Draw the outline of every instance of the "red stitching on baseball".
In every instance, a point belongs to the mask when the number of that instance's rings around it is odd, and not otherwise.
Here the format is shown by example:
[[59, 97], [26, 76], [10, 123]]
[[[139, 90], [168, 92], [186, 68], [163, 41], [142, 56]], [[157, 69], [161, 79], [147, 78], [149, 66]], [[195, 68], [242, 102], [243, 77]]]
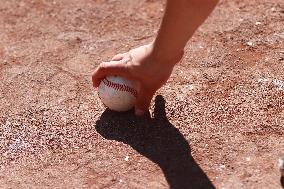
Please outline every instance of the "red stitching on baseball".
[[134, 89], [126, 85], [122, 84], [114, 83], [105, 78], [102, 81], [105, 85], [111, 88], [115, 88], [113, 89], [117, 90], [131, 93], [133, 96], [137, 98], [138, 92]]

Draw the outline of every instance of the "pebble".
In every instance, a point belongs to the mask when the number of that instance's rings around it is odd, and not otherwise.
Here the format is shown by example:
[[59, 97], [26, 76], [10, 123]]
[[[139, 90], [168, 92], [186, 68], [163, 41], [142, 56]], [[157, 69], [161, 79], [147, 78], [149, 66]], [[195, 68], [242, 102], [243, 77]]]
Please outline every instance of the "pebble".
[[274, 8], [273, 6], [271, 9], [272, 12], [275, 12], [276, 10], [275, 6]]
[[273, 81], [274, 87], [275, 85], [278, 89], [279, 90], [284, 90], [284, 82], [282, 80], [274, 79]]
[[126, 161], [130, 160], [129, 159], [129, 156], [127, 156], [123, 159]]
[[246, 43], [248, 46], [253, 46], [253, 42], [249, 41]]
[[284, 39], [284, 32], [280, 32], [282, 33], [275, 33], [274, 35], [283, 39]]

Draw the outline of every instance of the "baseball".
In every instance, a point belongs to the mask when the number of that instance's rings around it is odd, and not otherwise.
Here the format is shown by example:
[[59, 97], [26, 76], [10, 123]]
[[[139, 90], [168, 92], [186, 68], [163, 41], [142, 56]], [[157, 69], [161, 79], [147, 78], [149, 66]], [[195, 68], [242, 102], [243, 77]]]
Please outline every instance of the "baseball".
[[108, 76], [102, 80], [99, 86], [98, 90], [98, 94], [103, 104], [110, 109], [116, 111], [120, 112], [127, 111], [134, 107], [138, 93], [139, 86], [137, 82], [135, 81], [131, 81], [125, 78], [117, 76]]
[[284, 177], [284, 155], [283, 153], [282, 157], [279, 158], [279, 166], [282, 177]]

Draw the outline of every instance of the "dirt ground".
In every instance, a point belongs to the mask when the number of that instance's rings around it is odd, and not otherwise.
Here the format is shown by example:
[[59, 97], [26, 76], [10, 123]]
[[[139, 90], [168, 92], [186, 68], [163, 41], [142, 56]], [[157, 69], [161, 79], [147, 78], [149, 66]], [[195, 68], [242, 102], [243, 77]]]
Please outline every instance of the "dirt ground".
[[158, 189], [163, 188], [237, 188], [278, 189], [282, 188], [276, 160], [284, 151], [284, 0], [222, 0], [211, 16], [199, 29], [188, 43], [183, 61], [176, 67], [172, 76], [166, 85], [158, 92], [148, 115], [142, 118], [136, 118], [132, 112], [116, 113], [106, 110], [100, 102], [96, 92], [92, 87], [91, 75], [96, 66], [102, 61], [108, 60], [115, 54], [149, 42], [153, 40], [161, 20], [165, 1], [155, 0], [0, 0], [0, 164], [0, 188], [132, 188]]

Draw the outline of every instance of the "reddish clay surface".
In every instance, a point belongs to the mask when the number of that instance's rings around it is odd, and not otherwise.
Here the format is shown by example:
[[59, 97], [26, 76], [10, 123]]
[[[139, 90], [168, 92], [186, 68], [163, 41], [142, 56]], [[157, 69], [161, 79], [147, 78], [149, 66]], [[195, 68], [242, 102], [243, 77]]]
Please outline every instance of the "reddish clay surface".
[[168, 188], [268, 188], [273, 189], [282, 188], [277, 162], [279, 156], [284, 150], [284, 0], [222, 0], [214, 12], [188, 43], [184, 59], [176, 68], [168, 83], [157, 93], [157, 97], [153, 101], [149, 116], [142, 118], [135, 118], [132, 112], [120, 114], [105, 110], [91, 84], [91, 73], [101, 61], [108, 60], [115, 54], [146, 43], [154, 39], [163, 11], [164, 1], [141, 0], [0, 0], [0, 154], [0, 188], [143, 188], [147, 189]]

